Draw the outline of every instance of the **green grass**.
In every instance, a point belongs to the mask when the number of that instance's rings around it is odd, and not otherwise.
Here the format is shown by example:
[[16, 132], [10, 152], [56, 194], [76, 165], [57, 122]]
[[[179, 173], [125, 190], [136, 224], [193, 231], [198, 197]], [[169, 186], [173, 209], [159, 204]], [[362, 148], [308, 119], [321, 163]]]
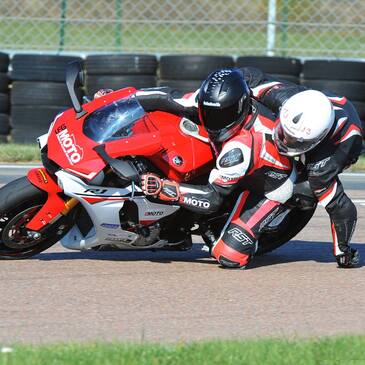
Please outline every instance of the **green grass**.
[[12, 144], [0, 144], [0, 162], [7, 163], [11, 163], [22, 162], [24, 163], [29, 162], [40, 161], [40, 153], [39, 148], [37, 144]]
[[[219, 23], [214, 25], [204, 24], [181, 24], [177, 22], [168, 22], [159, 24], [146, 22], [134, 23], [109, 24], [104, 22], [79, 22], [75, 20], [66, 22], [64, 30], [64, 43], [63, 50], [71, 52], [98, 52], [102, 51], [115, 52], [174, 53], [233, 54], [237, 55], [256, 54], [266, 54], [266, 25], [262, 23]], [[336, 28], [336, 33], [331, 29], [320, 27], [310, 31], [300, 26], [291, 25], [286, 28], [278, 25], [276, 37], [276, 55], [300, 56], [365, 57], [365, 33], [355, 28]], [[11, 18], [0, 21], [0, 48], [19, 50], [24, 49], [28, 50], [55, 51], [61, 51], [60, 22], [55, 20], [19, 20]]]
[[291, 341], [287, 340], [225, 341], [199, 342], [187, 344], [181, 343], [174, 345], [130, 344], [113, 343], [107, 344], [96, 343], [83, 345], [77, 344], [46, 346], [39, 347], [33, 346], [14, 346], [13, 352], [0, 354], [0, 365], [59, 365], [63, 364], [82, 365], [124, 364], [139, 365], [155, 364], [162, 365], [191, 365], [196, 364], [203, 365], [248, 364], [272, 365], [276, 364], [315, 365], [348, 365], [356, 365], [365, 364], [365, 336], [349, 336], [347, 337]]

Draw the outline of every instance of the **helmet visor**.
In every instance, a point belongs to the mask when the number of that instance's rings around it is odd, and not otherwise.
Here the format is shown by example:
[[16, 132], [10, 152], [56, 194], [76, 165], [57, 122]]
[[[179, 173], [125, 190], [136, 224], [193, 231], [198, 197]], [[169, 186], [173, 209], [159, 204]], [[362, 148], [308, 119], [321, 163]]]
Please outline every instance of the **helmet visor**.
[[280, 122], [275, 129], [274, 134], [274, 140], [278, 149], [281, 154], [288, 156], [297, 156], [304, 153], [308, 152], [321, 142], [321, 141], [326, 135], [328, 131], [324, 131], [321, 135], [314, 139], [306, 140], [300, 138], [296, 138], [290, 135], [285, 131]]

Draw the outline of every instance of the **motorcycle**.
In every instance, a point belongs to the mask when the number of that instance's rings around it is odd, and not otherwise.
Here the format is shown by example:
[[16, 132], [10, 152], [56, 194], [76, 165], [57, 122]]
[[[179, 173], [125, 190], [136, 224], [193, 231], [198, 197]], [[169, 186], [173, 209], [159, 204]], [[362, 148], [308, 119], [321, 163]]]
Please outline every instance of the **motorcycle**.
[[[173, 204], [163, 204], [158, 200], [145, 197], [139, 185], [139, 176], [144, 172], [149, 171], [174, 180], [194, 184], [207, 183], [208, 175], [214, 164], [214, 159], [205, 129], [187, 119], [163, 112], [145, 112], [134, 96], [137, 90], [132, 87], [124, 88], [83, 104], [77, 98], [76, 89], [83, 81], [82, 68], [77, 62], [67, 66], [66, 83], [73, 107], [57, 115], [51, 124], [48, 133], [38, 138], [43, 167], [30, 170], [27, 175], [9, 183], [0, 189], [0, 259], [21, 259], [28, 258], [45, 250], [60, 241], [63, 247], [73, 250], [110, 250], [171, 249], [182, 250], [191, 248], [191, 234], [200, 235], [209, 248], [219, 235], [234, 205], [239, 193], [230, 195], [216, 214], [200, 215]], [[258, 254], [269, 252], [290, 240], [308, 223], [317, 205], [305, 183], [296, 184], [296, 192], [277, 217], [264, 229], [258, 244]], [[191, 200], [192, 205], [205, 204], [201, 201]]]

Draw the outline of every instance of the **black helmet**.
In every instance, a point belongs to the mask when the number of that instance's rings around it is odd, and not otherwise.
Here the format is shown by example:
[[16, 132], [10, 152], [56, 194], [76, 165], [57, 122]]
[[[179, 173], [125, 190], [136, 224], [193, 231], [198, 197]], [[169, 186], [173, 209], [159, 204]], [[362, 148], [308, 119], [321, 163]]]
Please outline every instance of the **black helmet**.
[[223, 142], [231, 137], [239, 131], [242, 124], [247, 117], [251, 109], [250, 90], [244, 79], [244, 73], [239, 69], [222, 69], [214, 72], [203, 82], [198, 95], [199, 118], [209, 134], [210, 139], [214, 142]]

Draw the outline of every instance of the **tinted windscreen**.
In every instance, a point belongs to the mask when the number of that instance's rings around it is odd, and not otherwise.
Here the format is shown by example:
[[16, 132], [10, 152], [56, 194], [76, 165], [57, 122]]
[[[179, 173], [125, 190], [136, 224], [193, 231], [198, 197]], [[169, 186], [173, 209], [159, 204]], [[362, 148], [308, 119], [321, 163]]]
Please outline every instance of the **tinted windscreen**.
[[88, 137], [98, 142], [103, 142], [130, 137], [133, 133], [132, 129], [133, 125], [145, 115], [145, 111], [135, 98], [132, 97], [127, 99], [122, 99], [99, 109], [98, 109], [88, 116], [85, 120], [83, 128], [83, 133]]

